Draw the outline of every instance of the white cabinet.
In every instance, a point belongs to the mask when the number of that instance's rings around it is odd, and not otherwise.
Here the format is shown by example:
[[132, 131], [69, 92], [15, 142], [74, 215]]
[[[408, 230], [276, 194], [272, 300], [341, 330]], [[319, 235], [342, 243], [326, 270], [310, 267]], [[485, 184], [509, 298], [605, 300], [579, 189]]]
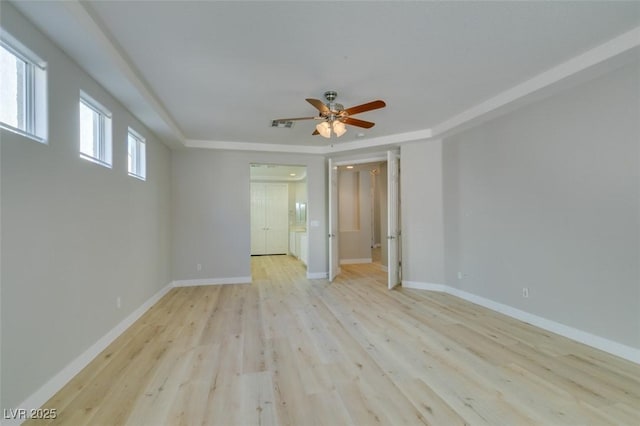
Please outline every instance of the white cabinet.
[[308, 240], [307, 233], [299, 233], [299, 244], [298, 248], [299, 252], [299, 259], [306, 265], [308, 265]]
[[289, 249], [290, 254], [301, 260], [306, 266], [307, 262], [308, 242], [306, 232], [293, 231], [289, 233], [290, 246]]
[[263, 183], [251, 182], [251, 255], [276, 254], [286, 254], [288, 250], [288, 183]]
[[289, 234], [289, 252], [292, 256], [297, 257], [298, 257], [297, 238], [297, 232], [293, 231], [292, 230]]

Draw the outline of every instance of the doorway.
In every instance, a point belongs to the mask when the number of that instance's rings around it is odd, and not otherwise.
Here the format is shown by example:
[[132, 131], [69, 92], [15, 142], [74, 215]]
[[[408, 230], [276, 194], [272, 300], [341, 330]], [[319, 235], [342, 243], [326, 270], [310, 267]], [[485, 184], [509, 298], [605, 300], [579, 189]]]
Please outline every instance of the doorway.
[[344, 165], [338, 167], [338, 212], [339, 234], [339, 264], [375, 263], [386, 269], [386, 249], [382, 247], [382, 235], [386, 235], [386, 208], [387, 198], [386, 175], [386, 161]]
[[251, 255], [291, 255], [298, 259], [306, 266], [308, 262], [307, 213], [307, 179], [306, 166], [269, 164], [254, 163], [250, 165], [251, 207]]
[[399, 163], [398, 154], [390, 151], [383, 157], [335, 162], [329, 159], [329, 208], [330, 242], [329, 246], [330, 280], [340, 273], [340, 264], [374, 263], [387, 272], [389, 289], [400, 283], [400, 260], [399, 191]]

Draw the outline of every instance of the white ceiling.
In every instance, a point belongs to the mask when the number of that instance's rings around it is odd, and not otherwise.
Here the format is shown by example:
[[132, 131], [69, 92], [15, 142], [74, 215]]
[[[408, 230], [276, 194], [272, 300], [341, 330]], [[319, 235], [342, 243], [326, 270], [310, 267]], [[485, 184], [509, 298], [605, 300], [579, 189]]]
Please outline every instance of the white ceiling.
[[[465, 2], [341, 1], [337, 2], [93, 1], [13, 2], [16, 6], [171, 146], [242, 148], [321, 153], [333, 145], [356, 148], [427, 137], [452, 128], [530, 94], [598, 63], [637, 48], [640, 43], [640, 2], [522, 2]], [[304, 100], [309, 97], [321, 99], [325, 90], [337, 90], [339, 102], [347, 107], [378, 99], [386, 100], [387, 108], [356, 116], [377, 124], [370, 130], [351, 127], [339, 140], [311, 136], [315, 121], [297, 121], [292, 129], [270, 128], [271, 119], [314, 115], [318, 112]]]

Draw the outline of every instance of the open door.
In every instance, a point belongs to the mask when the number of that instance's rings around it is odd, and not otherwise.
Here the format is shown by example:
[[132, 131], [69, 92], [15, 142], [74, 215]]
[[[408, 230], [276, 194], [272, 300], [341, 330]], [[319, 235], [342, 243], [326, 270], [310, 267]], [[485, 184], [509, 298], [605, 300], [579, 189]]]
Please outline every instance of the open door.
[[399, 163], [397, 154], [392, 151], [387, 151], [387, 184], [388, 198], [387, 202], [388, 214], [388, 233], [387, 237], [388, 245], [388, 288], [393, 289], [396, 285], [400, 284], [400, 246], [399, 239], [400, 235], [399, 222]]
[[337, 185], [338, 181], [337, 167], [333, 164], [332, 159], [329, 158], [328, 165], [329, 221], [329, 232], [328, 236], [329, 240], [329, 281], [333, 281], [339, 272], [338, 234], [338, 189]]

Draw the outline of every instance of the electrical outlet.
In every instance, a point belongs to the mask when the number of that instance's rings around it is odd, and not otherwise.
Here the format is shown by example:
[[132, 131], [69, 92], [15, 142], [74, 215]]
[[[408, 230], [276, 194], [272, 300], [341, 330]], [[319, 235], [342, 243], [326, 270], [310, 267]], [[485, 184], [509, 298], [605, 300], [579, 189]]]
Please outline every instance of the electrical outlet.
[[197, 264], [196, 267], [197, 271], [201, 271], [202, 270], [202, 266], [201, 264]]
[[121, 301], [121, 297], [119, 295], [116, 299], [116, 305], [117, 309], [120, 309], [122, 305]]
[[528, 298], [529, 296], [529, 288], [525, 287], [522, 290], [522, 295], [524, 298]]

